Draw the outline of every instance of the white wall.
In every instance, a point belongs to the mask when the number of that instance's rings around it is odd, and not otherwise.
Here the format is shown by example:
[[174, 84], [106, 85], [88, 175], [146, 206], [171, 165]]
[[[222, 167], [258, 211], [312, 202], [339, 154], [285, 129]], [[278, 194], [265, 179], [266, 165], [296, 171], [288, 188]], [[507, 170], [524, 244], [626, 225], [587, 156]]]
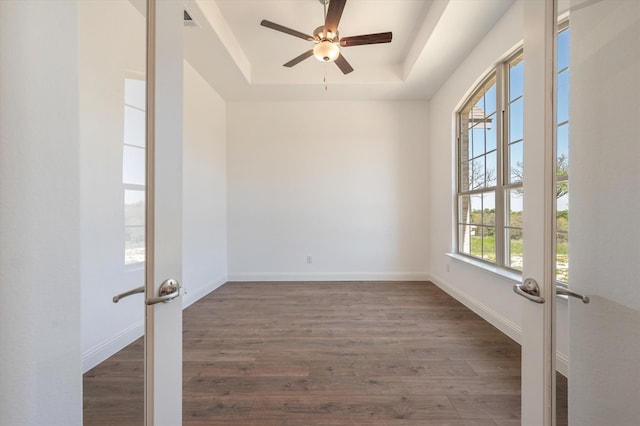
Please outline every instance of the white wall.
[[[142, 285], [144, 281], [144, 265], [124, 265], [124, 207], [122, 177], [122, 166], [124, 123], [124, 78], [134, 76], [143, 76], [145, 68], [145, 19], [128, 0], [106, 2], [79, 2], [80, 55], [79, 60], [81, 165], [82, 287], [82, 355], [85, 372], [142, 335], [144, 315], [143, 295], [135, 295], [114, 304], [111, 298], [116, 294]], [[224, 102], [191, 66], [184, 62], [184, 91], [183, 162], [183, 283], [188, 292], [182, 303], [187, 306], [226, 281], [226, 119]]]
[[[230, 102], [228, 106], [228, 158], [229, 276], [231, 280], [274, 280], [425, 279], [429, 270], [428, 249], [428, 109], [425, 102], [301, 102], [292, 103]], [[307, 263], [307, 256], [312, 256], [311, 264]]]
[[17, 1], [0, 1], [0, 168], [0, 367], [0, 424], [13, 426], [38, 425], [64, 426], [81, 424], [80, 299], [80, 211], [77, 62], [78, 43], [76, 2], [63, 1], [33, 2]]
[[224, 101], [189, 63], [185, 62], [184, 73], [184, 97], [183, 208], [183, 284], [188, 292], [183, 298], [183, 305], [187, 306], [227, 281], [227, 196], [226, 135], [226, 106]]

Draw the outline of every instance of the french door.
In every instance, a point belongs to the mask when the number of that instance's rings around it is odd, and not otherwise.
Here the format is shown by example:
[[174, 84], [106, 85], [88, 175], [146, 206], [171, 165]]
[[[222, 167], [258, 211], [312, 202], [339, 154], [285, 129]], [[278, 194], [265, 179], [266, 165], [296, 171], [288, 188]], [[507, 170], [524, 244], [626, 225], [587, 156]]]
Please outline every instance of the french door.
[[[546, 0], [542, 2], [525, 1], [525, 90], [527, 94], [525, 108], [525, 195], [525, 255], [524, 276], [539, 286], [539, 294], [523, 300], [522, 425], [551, 425], [556, 423], [554, 386], [556, 350], [554, 335], [558, 326], [563, 328], [562, 339], [568, 339], [568, 424], [574, 426], [629, 426], [638, 424], [640, 417], [640, 230], [636, 220], [640, 205], [640, 85], [638, 81], [640, 74], [640, 3], [635, 0]], [[568, 230], [568, 270], [559, 275], [557, 264], [560, 242], [555, 237]], [[553, 59], [559, 18], [568, 29], [562, 41], [566, 56]], [[556, 222], [555, 211], [565, 213], [565, 223]], [[567, 167], [559, 178], [559, 156]], [[567, 99], [554, 104], [556, 94], [565, 95]], [[563, 199], [558, 198], [557, 184], [563, 185]], [[521, 284], [520, 289], [532, 290]]]

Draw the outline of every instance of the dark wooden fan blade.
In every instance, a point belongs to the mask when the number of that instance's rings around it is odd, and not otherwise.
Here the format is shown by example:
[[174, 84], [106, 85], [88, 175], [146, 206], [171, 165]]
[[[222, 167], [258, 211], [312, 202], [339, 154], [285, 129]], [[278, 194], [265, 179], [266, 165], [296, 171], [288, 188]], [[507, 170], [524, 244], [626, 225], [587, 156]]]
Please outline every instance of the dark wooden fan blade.
[[291, 35], [305, 40], [311, 41], [315, 40], [313, 36], [294, 30], [272, 22], [267, 20], [262, 20], [260, 24], [265, 27]]
[[385, 32], [381, 33], [362, 35], [358, 36], [346, 37], [340, 39], [340, 46], [345, 47], [363, 45], [373, 44], [388, 43], [392, 41], [392, 32]]
[[346, 60], [342, 54], [341, 53], [335, 61], [336, 64], [344, 74], [348, 74], [354, 70], [352, 67]]
[[330, 0], [328, 8], [324, 26], [325, 34], [330, 31], [334, 34], [336, 34], [341, 17], [347, 0]]
[[305, 52], [297, 57], [286, 63], [282, 66], [288, 67], [292, 67], [297, 64], [304, 60], [313, 55], [313, 49], [312, 49]]

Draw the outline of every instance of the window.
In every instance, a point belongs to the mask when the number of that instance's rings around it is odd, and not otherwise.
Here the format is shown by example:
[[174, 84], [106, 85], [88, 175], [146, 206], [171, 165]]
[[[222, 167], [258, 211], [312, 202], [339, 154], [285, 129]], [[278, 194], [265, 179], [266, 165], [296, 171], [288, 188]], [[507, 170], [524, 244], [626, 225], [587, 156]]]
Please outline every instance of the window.
[[457, 114], [457, 249], [458, 253], [473, 257], [506, 268], [522, 270], [523, 160], [523, 54], [519, 51], [497, 66], [476, 88]]
[[569, 281], [569, 170], [569, 48], [570, 33], [568, 21], [559, 23], [559, 30], [557, 38], [557, 76], [556, 123], [556, 281], [567, 285]]
[[125, 265], [145, 262], [145, 165], [146, 159], [145, 146], [146, 142], [145, 121], [145, 81], [137, 79], [125, 79], [124, 124], [123, 153], [123, 171], [122, 175], [124, 191], [124, 261]]

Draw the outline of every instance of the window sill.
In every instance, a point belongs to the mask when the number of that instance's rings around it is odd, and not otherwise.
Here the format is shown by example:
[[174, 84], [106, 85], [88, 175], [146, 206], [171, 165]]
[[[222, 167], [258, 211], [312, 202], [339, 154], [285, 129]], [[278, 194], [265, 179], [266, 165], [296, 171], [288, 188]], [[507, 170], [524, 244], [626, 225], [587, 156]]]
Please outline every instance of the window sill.
[[[495, 275], [514, 284], [521, 283], [522, 281], [522, 274], [491, 265], [484, 262], [473, 259], [466, 256], [455, 253], [445, 253], [450, 258], [465, 264], [470, 265], [485, 272]], [[556, 300], [567, 304], [570, 296], [564, 295], [556, 294]]]
[[513, 283], [522, 283], [522, 273], [512, 271], [499, 267], [456, 253], [446, 253], [447, 256], [455, 260], [466, 264], [499, 277]]

